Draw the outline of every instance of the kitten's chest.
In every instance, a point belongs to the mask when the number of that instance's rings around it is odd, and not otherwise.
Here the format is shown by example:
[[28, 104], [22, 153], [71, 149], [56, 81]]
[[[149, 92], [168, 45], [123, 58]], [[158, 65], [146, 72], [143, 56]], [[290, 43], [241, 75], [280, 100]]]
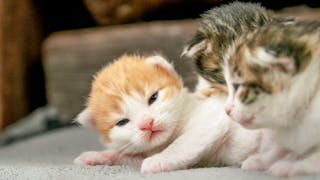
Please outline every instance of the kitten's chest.
[[285, 147], [299, 154], [302, 154], [306, 152], [315, 146], [319, 145], [320, 143], [320, 116], [317, 116], [317, 114], [310, 114], [304, 118], [297, 126], [284, 131], [285, 130], [280, 130], [275, 132], [275, 136], [278, 142]]

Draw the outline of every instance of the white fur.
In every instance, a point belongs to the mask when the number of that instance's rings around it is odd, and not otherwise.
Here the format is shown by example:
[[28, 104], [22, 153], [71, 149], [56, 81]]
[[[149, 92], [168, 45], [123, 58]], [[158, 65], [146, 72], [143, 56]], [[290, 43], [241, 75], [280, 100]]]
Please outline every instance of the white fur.
[[105, 150], [107, 151], [96, 152], [98, 151], [88, 151], [81, 154], [74, 160], [74, 164], [81, 165], [93, 165], [91, 166], [100, 165], [110, 165], [108, 166], [117, 165], [124, 165], [122, 164], [131, 165], [136, 165], [134, 166], [141, 165], [142, 160], [146, 157], [140, 156], [132, 156], [121, 153], [117, 151], [109, 150]]
[[210, 83], [205, 79], [199, 75], [198, 76], [197, 80], [198, 79], [195, 89], [195, 95], [196, 95], [200, 98], [207, 98], [206, 95], [205, 97], [201, 91], [203, 90], [210, 89], [211, 87]]
[[82, 112], [78, 114], [74, 120], [79, 123], [85, 127], [89, 127], [92, 128], [93, 126], [93, 119], [90, 113], [88, 108], [85, 108]]
[[[259, 135], [258, 131], [245, 130], [237, 124], [232, 122], [225, 114], [223, 110], [224, 98], [213, 98], [202, 100], [197, 99], [191, 95], [184, 97], [189, 100], [181, 113], [183, 116], [181, 120], [186, 122], [181, 131], [176, 137], [173, 143], [160, 152], [144, 160], [142, 164], [141, 171], [145, 173], [167, 171], [171, 170], [184, 169], [196, 165], [201, 165], [202, 162], [206, 162], [206, 166], [223, 165], [239, 165], [255, 150], [258, 145], [257, 140]], [[208, 111], [208, 109], [214, 109], [214, 111]]]
[[226, 80], [228, 91], [228, 95], [225, 106], [228, 108], [231, 108], [233, 106], [234, 96], [234, 90], [233, 86], [232, 82], [233, 83], [230, 76], [231, 76], [230, 69], [229, 69], [226, 61], [224, 61], [224, 69], [223, 67], [224, 72], [224, 76]]
[[175, 71], [172, 64], [171, 64], [165, 59], [161, 56], [157, 55], [153, 56], [151, 56], [146, 59], [146, 61], [147, 61], [152, 64], [158, 64], [167, 69], [171, 71], [171, 72], [175, 72]]
[[255, 49], [255, 56], [253, 56], [251, 52], [247, 49], [245, 49], [244, 55], [246, 58], [246, 62], [250, 64], [259, 64], [261, 66], [267, 66], [271, 63], [277, 63], [277, 60], [272, 53], [266, 52], [266, 50], [262, 47], [258, 47], [256, 48]]
[[211, 88], [211, 87], [210, 83], [201, 76], [198, 75], [198, 80], [195, 90], [196, 92], [207, 89]]
[[185, 56], [191, 58], [193, 58], [195, 55], [196, 54], [200, 51], [208, 47], [206, 47], [207, 44], [205, 40], [204, 40], [202, 41], [197, 44], [192, 46], [192, 48], [191, 48], [188, 46], [184, 48], [182, 53], [181, 56]]
[[263, 67], [264, 66], [270, 66], [270, 64], [277, 64], [283, 68], [281, 69], [286, 71], [284, 72], [290, 73], [294, 71], [294, 64], [292, 60], [288, 57], [282, 56], [284, 57], [276, 57], [274, 53], [276, 53], [271, 51], [267, 52], [265, 48], [261, 47], [256, 47], [255, 50], [254, 55], [251, 54], [247, 48], [245, 51], [246, 62], [250, 64], [258, 64]]

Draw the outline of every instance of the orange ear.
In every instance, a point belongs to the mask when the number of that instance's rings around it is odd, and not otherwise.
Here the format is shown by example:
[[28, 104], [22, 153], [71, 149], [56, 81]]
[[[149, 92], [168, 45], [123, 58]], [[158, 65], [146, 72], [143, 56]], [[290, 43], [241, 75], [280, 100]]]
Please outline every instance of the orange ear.
[[88, 109], [89, 108], [86, 108], [76, 116], [75, 121], [79, 123], [85, 127], [89, 127], [91, 128], [95, 127], [95, 123], [93, 118], [91, 114]]

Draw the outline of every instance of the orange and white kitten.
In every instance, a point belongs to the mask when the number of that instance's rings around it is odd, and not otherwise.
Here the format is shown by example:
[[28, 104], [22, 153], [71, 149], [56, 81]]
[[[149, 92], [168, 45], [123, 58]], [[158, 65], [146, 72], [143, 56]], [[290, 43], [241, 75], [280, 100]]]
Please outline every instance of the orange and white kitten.
[[[256, 166], [260, 166], [263, 161], [273, 157], [276, 162], [268, 169], [270, 173], [277, 176], [290, 176], [320, 173], [320, 114], [319, 110], [320, 104], [320, 22], [295, 22], [290, 24], [273, 23], [263, 26], [255, 32], [247, 35], [242, 41], [236, 42], [234, 46], [229, 50], [229, 55], [225, 60], [225, 72], [229, 95], [226, 107], [226, 112], [236, 121], [248, 128], [268, 128], [272, 129], [275, 139], [280, 146], [291, 151], [286, 156], [280, 148], [275, 146], [272, 151], [281, 153], [273, 153], [273, 156], [262, 155], [260, 159], [256, 158]], [[274, 157], [278, 155], [278, 159]]]
[[74, 164], [97, 165], [141, 165], [141, 173], [152, 173], [205, 166], [240, 165], [248, 156], [265, 148], [268, 144], [262, 144], [265, 132], [258, 130], [248, 130], [242, 127], [237, 123], [231, 121], [224, 111], [225, 96], [219, 96], [203, 99], [198, 98], [183, 87], [183, 82], [170, 63], [160, 56], [154, 56], [146, 57], [125, 55], [103, 68], [95, 77], [86, 107], [77, 117], [77, 121], [86, 126], [91, 126], [99, 132], [107, 146], [107, 150], [99, 152], [94, 151], [84, 152], [74, 160]]

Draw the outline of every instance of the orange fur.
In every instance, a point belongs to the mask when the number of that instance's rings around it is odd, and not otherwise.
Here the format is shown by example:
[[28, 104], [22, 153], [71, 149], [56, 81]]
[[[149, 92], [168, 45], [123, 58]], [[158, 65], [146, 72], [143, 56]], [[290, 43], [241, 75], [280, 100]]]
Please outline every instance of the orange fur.
[[112, 63], [101, 70], [96, 76], [92, 84], [92, 87], [88, 101], [88, 107], [95, 121], [95, 127], [107, 142], [109, 141], [108, 135], [110, 131], [120, 119], [118, 117], [125, 118], [118, 104], [123, 101], [123, 95], [132, 95], [132, 93], [137, 93], [146, 98], [146, 104], [149, 97], [155, 92], [160, 89], [166, 89], [165, 97], [169, 98], [183, 87], [182, 81], [180, 79], [175, 73], [158, 64], [147, 63], [147, 57], [137, 56], [132, 56], [124, 55]]
[[227, 96], [227, 92], [226, 87], [221, 85], [222, 86], [218, 86], [217, 84], [217, 86], [206, 89], [200, 90], [200, 94], [201, 94], [206, 97], [225, 97]]

